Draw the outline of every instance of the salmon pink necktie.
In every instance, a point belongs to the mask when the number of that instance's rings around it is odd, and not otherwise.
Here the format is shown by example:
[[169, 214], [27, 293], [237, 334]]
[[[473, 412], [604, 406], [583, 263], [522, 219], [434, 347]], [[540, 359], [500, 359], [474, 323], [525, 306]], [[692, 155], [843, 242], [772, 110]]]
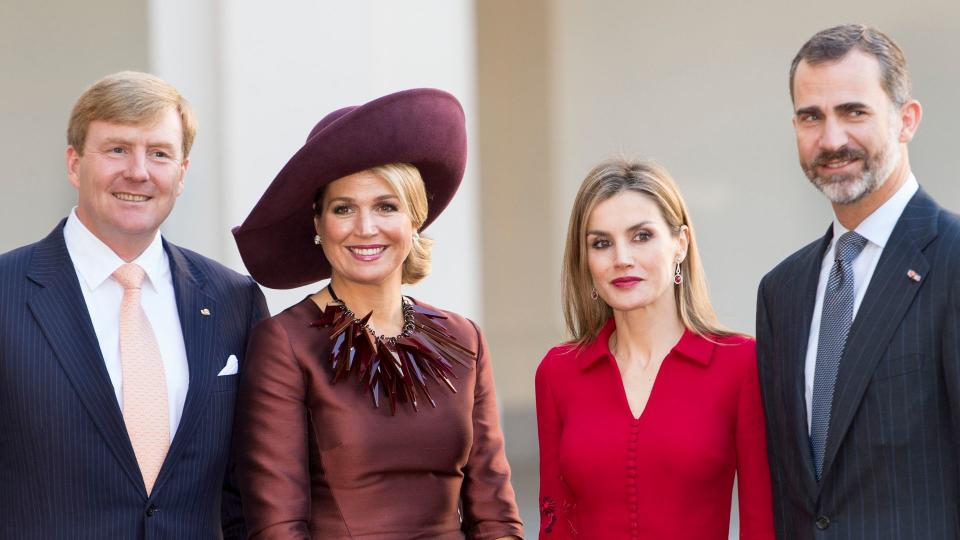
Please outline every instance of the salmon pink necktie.
[[137, 264], [124, 264], [113, 273], [113, 277], [124, 289], [119, 318], [119, 335], [122, 376], [123, 415], [129, 437], [135, 453], [148, 494], [151, 492], [169, 447], [169, 424], [168, 401], [164, 370], [156, 338], [152, 328], [141, 305], [141, 285], [146, 272]]

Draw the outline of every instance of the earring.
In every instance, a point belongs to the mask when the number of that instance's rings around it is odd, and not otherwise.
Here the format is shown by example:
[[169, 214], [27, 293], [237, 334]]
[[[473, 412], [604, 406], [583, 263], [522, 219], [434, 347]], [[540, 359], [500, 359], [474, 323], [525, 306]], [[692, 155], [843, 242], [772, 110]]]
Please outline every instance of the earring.
[[597, 291], [594, 287], [591, 292], [590, 296], [592, 300], [597, 301], [599, 300], [599, 296]]
[[418, 232], [414, 231], [412, 234], [412, 241], [416, 243], [417, 242], [419, 242], [420, 238], [420, 234], [419, 236]]
[[316, 234], [313, 240], [315, 245], [321, 245], [322, 243], [322, 239], [320, 235], [318, 234]]
[[679, 259], [676, 264], [676, 268], [675, 272], [674, 281], [675, 285], [681, 285], [683, 281], [683, 277], [681, 271], [681, 267]]

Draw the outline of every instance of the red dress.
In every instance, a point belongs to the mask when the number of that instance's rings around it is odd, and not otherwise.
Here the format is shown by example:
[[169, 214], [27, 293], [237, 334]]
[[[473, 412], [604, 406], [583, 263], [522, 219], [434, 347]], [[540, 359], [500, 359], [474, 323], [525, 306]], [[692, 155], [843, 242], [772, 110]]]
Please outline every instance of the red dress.
[[774, 539], [772, 499], [754, 340], [741, 337], [714, 338], [716, 344], [687, 330], [663, 361], [645, 409], [638, 420], [631, 414], [617, 364], [607, 345], [616, 323], [611, 318], [594, 341], [581, 350], [567, 344], [551, 349], [542, 361], [536, 374], [536, 395], [540, 451], [540, 539], [581, 539], [727, 540], [734, 475], [738, 476], [740, 533], [742, 539]]

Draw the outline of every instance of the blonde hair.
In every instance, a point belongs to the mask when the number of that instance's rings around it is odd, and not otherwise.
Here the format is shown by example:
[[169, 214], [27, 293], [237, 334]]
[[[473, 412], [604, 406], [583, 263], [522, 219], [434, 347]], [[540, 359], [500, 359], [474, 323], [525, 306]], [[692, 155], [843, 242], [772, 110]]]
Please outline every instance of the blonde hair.
[[[399, 197], [402, 209], [410, 218], [416, 232], [420, 230], [428, 215], [428, 205], [425, 185], [418, 169], [413, 165], [406, 163], [392, 163], [371, 168], [370, 171], [388, 182]], [[431, 255], [433, 240], [416, 234], [411, 251], [403, 263], [401, 283], [406, 284], [414, 284], [422, 280], [429, 274], [431, 267]]]
[[586, 234], [589, 217], [599, 203], [625, 191], [633, 191], [644, 195], [656, 204], [673, 235], [681, 235], [683, 226], [687, 227], [689, 241], [686, 258], [682, 262], [683, 284], [674, 287], [678, 316], [687, 329], [701, 336], [726, 336], [735, 334], [719, 325], [708, 295], [707, 286], [698, 251], [693, 226], [683, 199], [673, 179], [665, 169], [655, 163], [637, 160], [611, 159], [600, 163], [586, 176], [577, 194], [572, 208], [563, 260], [562, 277], [562, 301], [566, 326], [575, 343], [582, 346], [595, 338], [603, 326], [613, 315], [611, 307], [601, 300], [592, 300], [592, 279], [588, 265]]
[[[428, 217], [428, 204], [425, 186], [419, 171], [415, 166], [405, 163], [392, 163], [371, 168], [367, 170], [383, 179], [389, 184], [400, 200], [401, 210], [408, 215], [415, 230], [415, 234], [411, 250], [402, 265], [401, 284], [416, 284], [429, 274], [431, 267], [431, 255], [433, 240], [421, 235], [417, 232]], [[323, 207], [322, 203], [326, 186], [316, 192], [314, 207], [316, 215], [321, 215]]]
[[172, 85], [153, 75], [134, 71], [123, 71], [106, 76], [93, 84], [78, 98], [72, 110], [67, 130], [67, 142], [78, 154], [83, 155], [85, 140], [90, 123], [99, 120], [129, 125], [135, 125], [154, 120], [170, 106], [179, 114], [182, 126], [182, 159], [188, 158], [197, 130], [197, 121], [190, 105]]

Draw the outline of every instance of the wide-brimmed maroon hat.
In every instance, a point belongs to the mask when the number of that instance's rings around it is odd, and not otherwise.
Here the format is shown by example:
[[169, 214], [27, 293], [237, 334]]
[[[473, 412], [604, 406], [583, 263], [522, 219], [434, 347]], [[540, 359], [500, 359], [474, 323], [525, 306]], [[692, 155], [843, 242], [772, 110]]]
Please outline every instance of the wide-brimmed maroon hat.
[[320, 247], [314, 244], [313, 199], [320, 189], [336, 179], [377, 166], [393, 163], [409, 163], [417, 167], [425, 183], [428, 201], [428, 215], [421, 230], [435, 220], [451, 200], [461, 182], [466, 162], [466, 135], [463, 109], [455, 97], [441, 90], [422, 88], [397, 92], [358, 106], [347, 107], [328, 114], [311, 131], [304, 146], [287, 162], [241, 225], [232, 229], [242, 259], [253, 278], [264, 286], [279, 289], [293, 288], [330, 277], [331, 268]]

